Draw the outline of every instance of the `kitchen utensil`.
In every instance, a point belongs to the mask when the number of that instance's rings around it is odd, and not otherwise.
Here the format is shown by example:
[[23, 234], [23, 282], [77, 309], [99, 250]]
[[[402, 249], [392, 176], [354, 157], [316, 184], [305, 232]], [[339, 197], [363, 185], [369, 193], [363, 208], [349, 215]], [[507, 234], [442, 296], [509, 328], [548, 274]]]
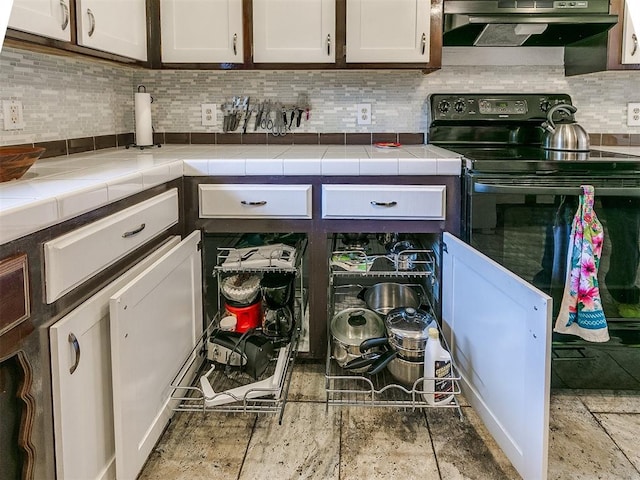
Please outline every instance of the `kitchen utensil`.
[[224, 278], [221, 282], [220, 289], [225, 298], [237, 303], [239, 305], [248, 305], [254, 302], [260, 290], [260, 277], [246, 273], [241, 273]]
[[263, 308], [262, 331], [265, 335], [272, 337], [288, 337], [293, 330], [293, 316], [289, 307], [285, 305], [277, 308], [271, 308], [267, 307]]
[[389, 257], [393, 262], [396, 270], [405, 271], [412, 270], [415, 266], [415, 262], [417, 259], [417, 253], [415, 250], [414, 245], [410, 242], [405, 240], [397, 242], [392, 246], [389, 253]]
[[268, 245], [230, 250], [222, 265], [223, 269], [251, 268], [270, 267], [293, 268], [294, 266], [296, 248], [283, 244], [274, 244]]
[[352, 248], [361, 248], [368, 245], [369, 241], [368, 234], [364, 233], [342, 233], [341, 235], [342, 241], [347, 247]]
[[[558, 104], [547, 111], [547, 120], [540, 125], [545, 131], [543, 134], [543, 148], [547, 150], [568, 151], [589, 151], [589, 137], [586, 131], [578, 124], [573, 120], [573, 114], [578, 110], [575, 106], [567, 104]], [[554, 121], [553, 117], [556, 112], [563, 112], [567, 115], [566, 119]]]
[[[399, 382], [408, 387], [413, 387], [416, 381], [423, 377], [424, 366], [423, 359], [409, 360], [404, 359], [399, 356], [395, 356], [386, 366], [386, 367], [390, 374]], [[416, 386], [419, 391], [421, 386]]]
[[384, 315], [395, 308], [402, 307], [409, 307], [418, 308], [420, 305], [420, 297], [412, 287], [403, 284], [388, 282], [384, 282], [365, 288], [358, 296], [364, 300], [368, 308]]
[[259, 298], [252, 303], [248, 305], [234, 303], [228, 299], [225, 303], [225, 309], [224, 316], [230, 315], [236, 317], [236, 332], [244, 333], [246, 331], [260, 326], [262, 319], [262, 300]]
[[411, 307], [399, 307], [388, 312], [385, 318], [385, 324], [389, 341], [389, 345], [400, 353], [404, 358], [409, 359], [422, 358], [428, 336], [428, 332], [429, 328], [438, 327], [434, 317], [425, 311]]
[[385, 328], [382, 318], [377, 313], [367, 309], [361, 308], [348, 308], [337, 313], [332, 319], [330, 327], [333, 345], [333, 356], [339, 365], [343, 366], [349, 361], [361, 356], [360, 345], [365, 339], [384, 336]]
[[293, 284], [296, 275], [292, 273], [266, 272], [263, 276], [260, 282], [260, 286], [263, 297], [267, 305], [272, 308], [282, 307], [290, 303]]
[[8, 147], [0, 147], [0, 182], [21, 178], [27, 171], [40, 157], [44, 153], [46, 149], [42, 147], [17, 147], [12, 146]]

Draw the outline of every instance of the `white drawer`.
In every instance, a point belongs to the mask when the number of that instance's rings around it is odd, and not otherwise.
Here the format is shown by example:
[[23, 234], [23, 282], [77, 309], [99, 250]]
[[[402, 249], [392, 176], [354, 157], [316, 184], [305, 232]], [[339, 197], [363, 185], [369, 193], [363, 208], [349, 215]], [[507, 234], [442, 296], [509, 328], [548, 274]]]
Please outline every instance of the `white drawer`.
[[322, 218], [367, 218], [444, 220], [446, 210], [446, 185], [322, 185]]
[[179, 212], [177, 188], [169, 191], [68, 233], [44, 244], [46, 302], [51, 303], [113, 263], [178, 222]]
[[311, 185], [278, 185], [246, 184], [200, 184], [199, 189], [199, 218], [299, 218], [308, 219], [312, 217]]

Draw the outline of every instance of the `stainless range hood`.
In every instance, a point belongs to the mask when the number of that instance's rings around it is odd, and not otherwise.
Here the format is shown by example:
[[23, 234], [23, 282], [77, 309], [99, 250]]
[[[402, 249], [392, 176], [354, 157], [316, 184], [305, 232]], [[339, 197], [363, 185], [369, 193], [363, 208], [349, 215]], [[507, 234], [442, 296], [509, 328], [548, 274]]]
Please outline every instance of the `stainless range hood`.
[[605, 32], [617, 23], [618, 16], [609, 14], [609, 0], [480, 0], [444, 0], [444, 25], [443, 46], [565, 46]]

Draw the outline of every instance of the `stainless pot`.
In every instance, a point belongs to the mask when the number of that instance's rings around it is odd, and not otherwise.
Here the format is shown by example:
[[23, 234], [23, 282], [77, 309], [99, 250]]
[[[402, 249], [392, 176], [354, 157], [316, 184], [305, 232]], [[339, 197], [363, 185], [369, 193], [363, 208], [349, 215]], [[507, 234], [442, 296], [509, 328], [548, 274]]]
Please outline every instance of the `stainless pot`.
[[[589, 138], [587, 132], [578, 124], [573, 121], [573, 114], [577, 111], [576, 107], [566, 104], [558, 104], [551, 108], [547, 113], [547, 120], [541, 125], [545, 131], [543, 137], [543, 148], [547, 150], [568, 151], [589, 151]], [[555, 123], [552, 116], [559, 111], [564, 112], [569, 116], [570, 122], [566, 123]]]
[[368, 308], [383, 315], [396, 308], [401, 307], [407, 307], [418, 308], [420, 305], [420, 297], [416, 291], [409, 286], [397, 283], [379, 283], [365, 289], [362, 293], [362, 297]]
[[[401, 383], [406, 386], [412, 387], [418, 379], [422, 378], [424, 374], [424, 361], [416, 359], [415, 361], [406, 360], [397, 356], [387, 364], [387, 369], [394, 378]], [[421, 390], [421, 386], [417, 386], [417, 390]]]
[[435, 319], [428, 312], [410, 307], [401, 307], [390, 311], [385, 318], [385, 324], [390, 346], [397, 351], [403, 357], [410, 360], [413, 359], [423, 358], [427, 339], [429, 338], [428, 333], [428, 329], [435, 326]]
[[[341, 311], [333, 317], [330, 327], [332, 339], [332, 350], [333, 356], [337, 363], [342, 367], [351, 360], [361, 357], [360, 344], [365, 340], [383, 336], [385, 332], [385, 326], [381, 317], [375, 312], [371, 310], [360, 308], [349, 308]], [[363, 371], [367, 369], [367, 365], [353, 371]]]

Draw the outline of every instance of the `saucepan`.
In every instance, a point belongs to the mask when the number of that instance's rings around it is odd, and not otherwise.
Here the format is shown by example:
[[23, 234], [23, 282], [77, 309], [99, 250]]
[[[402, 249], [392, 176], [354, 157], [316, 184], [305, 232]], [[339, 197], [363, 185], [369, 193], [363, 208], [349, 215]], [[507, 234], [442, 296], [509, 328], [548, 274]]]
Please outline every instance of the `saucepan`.
[[[384, 335], [385, 329], [383, 319], [375, 312], [371, 310], [363, 308], [348, 308], [341, 311], [334, 316], [331, 322], [330, 328], [332, 339], [332, 349], [333, 357], [340, 366], [344, 367], [348, 362], [361, 356], [360, 346], [363, 341], [373, 338], [378, 338]], [[352, 367], [354, 371], [365, 371], [369, 364]], [[376, 347], [372, 346], [370, 350], [375, 352]]]
[[411, 287], [404, 284], [389, 282], [382, 282], [366, 288], [359, 293], [358, 297], [364, 300], [368, 308], [380, 314], [385, 315], [395, 308], [406, 307], [418, 308], [420, 305], [420, 297], [416, 291]]

